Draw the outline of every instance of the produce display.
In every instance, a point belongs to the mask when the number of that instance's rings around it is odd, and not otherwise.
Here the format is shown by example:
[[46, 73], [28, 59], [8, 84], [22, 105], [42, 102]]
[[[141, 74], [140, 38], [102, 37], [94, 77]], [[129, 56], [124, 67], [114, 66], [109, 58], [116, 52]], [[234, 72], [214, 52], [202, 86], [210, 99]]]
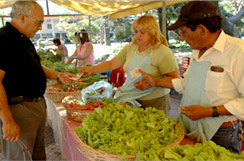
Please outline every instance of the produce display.
[[68, 72], [70, 73], [77, 74], [78, 70], [82, 67], [76, 67], [75, 64], [66, 64], [58, 63], [54, 63], [54, 65], [53, 63], [51, 67], [52, 69], [53, 70], [59, 72]]
[[58, 53], [54, 54], [55, 53], [50, 50], [45, 48], [45, 45], [41, 44], [40, 44], [39, 48], [37, 50], [37, 54], [40, 56], [42, 65], [45, 64], [48, 66], [52, 64], [53, 63], [57, 62], [61, 62], [62, 60], [62, 56], [63, 58], [62, 54]]
[[94, 148], [111, 153], [118, 154], [122, 154], [123, 159], [127, 161], [127, 154], [135, 154], [141, 158], [149, 155], [156, 156], [151, 160], [155, 160], [159, 151], [176, 140], [179, 135], [181, 128], [176, 125], [176, 120], [172, 118], [167, 118], [163, 110], [158, 110], [155, 108], [149, 107], [145, 109], [135, 107], [131, 108], [130, 106], [124, 106], [118, 103], [104, 102], [104, 109], [96, 108], [93, 113], [89, 115], [83, 120], [82, 125], [78, 128], [76, 128], [76, 133], [82, 141]]
[[[243, 161], [244, 159], [244, 152], [241, 153], [241, 155], [236, 154], [232, 153], [228, 150], [223, 147], [220, 146], [211, 141], [207, 141], [207, 142], [195, 144], [196, 145], [186, 145], [182, 146], [172, 147], [165, 149], [160, 149], [157, 153], [157, 160], [171, 160], [171, 161], [175, 160], [179, 160], [184, 161], [189, 160], [204, 161], [209, 160], [214, 161], [212, 160], [221, 161]], [[156, 160], [155, 156], [149, 155], [139, 156], [138, 160]]]
[[76, 81], [72, 82], [71, 84], [60, 84], [62, 83], [52, 85], [48, 87], [47, 87], [46, 91], [49, 92], [71, 92], [78, 91], [82, 89], [83, 89], [84, 84], [83, 84], [79, 82], [74, 82]]
[[67, 107], [71, 109], [80, 110], [94, 110], [94, 109], [99, 107], [102, 108], [103, 108], [103, 103], [100, 101], [90, 100], [85, 104], [84, 105], [83, 101], [75, 99], [71, 96], [67, 96], [69, 97], [65, 97], [62, 102], [64, 106], [65, 105]]

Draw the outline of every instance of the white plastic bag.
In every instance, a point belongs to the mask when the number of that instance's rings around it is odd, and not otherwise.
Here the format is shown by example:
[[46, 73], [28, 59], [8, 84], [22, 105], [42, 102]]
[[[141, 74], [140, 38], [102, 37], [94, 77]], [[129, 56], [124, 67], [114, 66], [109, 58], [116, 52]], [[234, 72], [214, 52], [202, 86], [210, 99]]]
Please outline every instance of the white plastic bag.
[[93, 84], [84, 89], [83, 88], [81, 92], [82, 94], [82, 99], [84, 102], [85, 104], [88, 100], [92, 99], [93, 100], [99, 100], [104, 97], [108, 98], [112, 97], [113, 93], [112, 85], [107, 82], [103, 81], [98, 81], [100, 82], [96, 82]]

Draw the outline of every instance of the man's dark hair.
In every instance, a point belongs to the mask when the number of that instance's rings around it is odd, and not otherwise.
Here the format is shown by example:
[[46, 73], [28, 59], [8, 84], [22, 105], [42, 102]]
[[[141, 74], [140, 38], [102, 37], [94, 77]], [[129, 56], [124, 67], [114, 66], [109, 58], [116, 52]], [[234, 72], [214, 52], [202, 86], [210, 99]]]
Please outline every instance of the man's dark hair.
[[222, 28], [222, 18], [219, 16], [213, 16], [215, 17], [206, 18], [204, 19], [191, 21], [186, 24], [186, 26], [190, 28], [192, 31], [196, 31], [195, 30], [197, 27], [197, 25], [201, 24], [205, 26], [209, 31], [213, 33]]
[[57, 45], [60, 45], [61, 43], [60, 39], [58, 38], [54, 38], [53, 41], [53, 43], [57, 43]]

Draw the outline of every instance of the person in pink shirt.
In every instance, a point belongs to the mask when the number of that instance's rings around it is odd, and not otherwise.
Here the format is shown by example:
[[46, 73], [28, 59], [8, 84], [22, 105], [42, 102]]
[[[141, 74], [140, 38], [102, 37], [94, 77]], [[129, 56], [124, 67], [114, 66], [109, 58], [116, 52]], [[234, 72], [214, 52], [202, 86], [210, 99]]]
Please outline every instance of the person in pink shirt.
[[68, 64], [72, 62], [75, 57], [76, 60], [76, 66], [82, 66], [86, 64], [89, 64], [94, 65], [94, 52], [92, 43], [91, 43], [87, 33], [86, 30], [82, 29], [80, 33], [77, 33], [77, 37], [79, 44], [73, 55], [71, 56], [67, 62]]

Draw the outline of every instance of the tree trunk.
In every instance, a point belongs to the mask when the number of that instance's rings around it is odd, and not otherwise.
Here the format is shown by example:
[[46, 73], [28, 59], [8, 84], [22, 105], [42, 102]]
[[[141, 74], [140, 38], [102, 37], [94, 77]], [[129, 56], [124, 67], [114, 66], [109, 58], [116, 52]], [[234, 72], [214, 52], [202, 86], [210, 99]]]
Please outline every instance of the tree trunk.
[[231, 17], [228, 18], [228, 22], [229, 21], [235, 24], [239, 21], [244, 17], [244, 7], [242, 7], [239, 12], [235, 15]]
[[[226, 34], [228, 34], [235, 37], [240, 37], [240, 35], [239, 31], [238, 31], [236, 26], [231, 22], [223, 15], [222, 14], [223, 20], [222, 24], [223, 22], [222, 28]], [[211, 1], [216, 7], [217, 5], [217, 9], [220, 16], [221, 14], [219, 7], [218, 1]]]
[[101, 31], [100, 36], [100, 44], [103, 45], [104, 43], [103, 39], [104, 37], [104, 27], [102, 25], [100, 28]]

